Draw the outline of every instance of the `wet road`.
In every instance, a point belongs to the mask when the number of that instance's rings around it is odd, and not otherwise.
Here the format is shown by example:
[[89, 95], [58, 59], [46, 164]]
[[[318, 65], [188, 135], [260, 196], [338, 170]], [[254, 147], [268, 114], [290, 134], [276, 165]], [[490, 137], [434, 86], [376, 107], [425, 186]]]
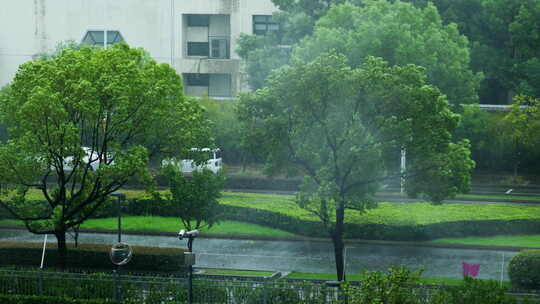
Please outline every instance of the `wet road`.
[[[197, 267], [208, 267], [261, 270], [316, 272], [326, 272], [331, 273], [335, 271], [332, 244], [324, 242], [298, 241], [266, 241], [213, 239], [199, 238], [194, 241], [194, 251], [197, 255]], [[383, 270], [393, 265], [403, 265], [412, 269], [425, 269], [423, 276], [432, 277], [440, 277], [461, 278], [461, 261], [481, 264], [479, 278], [500, 280], [502, 270], [504, 280], [508, 280], [507, 269], [509, 259], [518, 253], [514, 251], [506, 251], [467, 249], [455, 249], [403, 246], [381, 245], [362, 245], [346, 246], [346, 261], [347, 273], [357, 273], [364, 269], [371, 270]], [[137, 245], [167, 247], [187, 247], [186, 242], [179, 240], [173, 236], [145, 236], [123, 235], [122, 240], [132, 245]], [[0, 241], [21, 241], [42, 242], [43, 236], [34, 235], [22, 230], [0, 230]], [[92, 234], [86, 233], [79, 236], [80, 243], [96, 243], [113, 244], [117, 239], [116, 234]], [[49, 240], [55, 242], [55, 238], [50, 236]]]

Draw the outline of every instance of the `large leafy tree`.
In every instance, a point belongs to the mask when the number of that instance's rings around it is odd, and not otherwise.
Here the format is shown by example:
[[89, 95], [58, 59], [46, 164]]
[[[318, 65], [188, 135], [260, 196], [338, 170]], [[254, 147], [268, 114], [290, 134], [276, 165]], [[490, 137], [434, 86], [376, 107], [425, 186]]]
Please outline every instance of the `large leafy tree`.
[[512, 149], [513, 155], [514, 179], [517, 180], [518, 169], [522, 163], [524, 163], [523, 155], [526, 150], [533, 151], [537, 151], [540, 144], [540, 138], [538, 135], [540, 131], [540, 99], [524, 95], [517, 95], [514, 99], [514, 104], [512, 104], [511, 111], [505, 116], [503, 121], [506, 123], [506, 128], [503, 129], [501, 133], [506, 142]]
[[[527, 94], [536, 97], [540, 96], [538, 83], [540, 67], [539, 62], [540, 47], [539, 38], [540, 2], [533, 0], [433, 0], [434, 5], [438, 8], [445, 23], [457, 23], [462, 34], [468, 37], [471, 42], [471, 62], [473, 69], [484, 73], [486, 77], [480, 92], [482, 103], [510, 103], [514, 94]], [[425, 7], [428, 1], [422, 1], [406, 0], [420, 7]]]
[[[2, 96], [0, 111], [3, 121], [9, 128], [9, 139], [0, 146], [0, 183], [2, 194], [0, 204], [6, 208], [17, 218], [23, 220], [28, 230], [37, 234], [53, 234], [57, 237], [60, 257], [60, 266], [64, 266], [66, 254], [66, 230], [79, 225], [91, 216], [107, 199], [110, 194], [119, 189], [133, 176], [146, 177], [149, 151], [145, 146], [151, 147], [151, 151], [180, 151], [196, 144], [196, 140], [208, 138], [203, 110], [196, 104], [184, 98], [180, 78], [172, 68], [164, 64], [158, 64], [142, 50], [122, 44], [105, 49], [84, 47], [79, 50], [65, 49], [55, 56], [38, 59], [21, 65], [7, 93]], [[38, 188], [44, 198], [39, 201], [30, 201], [27, 195], [32, 188]]]
[[351, 68], [346, 56], [331, 52], [322, 54], [311, 61], [296, 60], [291, 65], [275, 71], [270, 78], [267, 86], [253, 93], [241, 96], [239, 114], [244, 124], [245, 140], [259, 146], [259, 152], [266, 157], [269, 173], [285, 172], [305, 175], [305, 180], [296, 203], [319, 217], [333, 241], [335, 253], [336, 270], [339, 280], [343, 280], [343, 239], [346, 210], [352, 209], [361, 210], [374, 206], [373, 196], [381, 182], [400, 176], [396, 164], [400, 149], [406, 149], [408, 158], [407, 191], [411, 196], [424, 196], [435, 202], [467, 190], [474, 163], [470, 160], [468, 142], [451, 143], [452, 134], [457, 125], [459, 117], [450, 111], [446, 97], [435, 87], [427, 84], [424, 68], [412, 65], [391, 66], [380, 58], [369, 57], [356, 67]]
[[378, 56], [393, 64], [400, 65], [413, 64], [426, 68], [427, 82], [436, 86], [445, 94], [452, 105], [473, 103], [478, 101], [477, 91], [482, 75], [473, 73], [469, 66], [469, 47], [467, 38], [460, 34], [455, 24], [444, 25], [435, 6], [430, 4], [421, 9], [400, 1], [396, 2], [364, 0], [363, 5], [358, 6], [348, 3], [332, 7], [325, 16], [318, 21], [313, 35], [305, 39], [295, 48], [293, 56], [299, 57], [306, 61], [310, 60], [322, 53], [334, 49], [346, 55], [352, 67], [359, 66], [367, 56]]

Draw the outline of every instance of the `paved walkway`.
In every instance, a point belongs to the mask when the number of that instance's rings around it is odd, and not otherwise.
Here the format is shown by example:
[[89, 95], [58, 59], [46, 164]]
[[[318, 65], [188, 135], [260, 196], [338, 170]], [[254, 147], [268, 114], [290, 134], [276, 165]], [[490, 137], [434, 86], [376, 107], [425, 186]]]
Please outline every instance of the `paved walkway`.
[[[264, 270], [313, 272], [324, 272], [331, 273], [335, 272], [332, 244], [328, 242], [306, 241], [278, 241], [217, 239], [199, 238], [194, 243], [194, 251], [197, 255], [197, 266], [205, 267]], [[395, 246], [372, 244], [351, 245], [346, 248], [346, 259], [347, 273], [357, 273], [364, 269], [371, 270], [383, 270], [393, 265], [403, 265], [412, 269], [425, 269], [423, 276], [461, 278], [461, 261], [481, 264], [479, 278], [501, 280], [508, 280], [506, 269], [510, 258], [518, 252], [512, 251], [473, 249], [439, 248], [408, 246]], [[122, 240], [132, 245], [137, 245], [167, 247], [187, 247], [186, 242], [179, 240], [173, 236], [155, 236], [123, 235]], [[39, 242], [43, 240], [43, 236], [34, 235], [22, 230], [0, 230], [0, 241], [24, 241]], [[97, 234], [83, 233], [78, 240], [82, 243], [97, 243], [112, 244], [116, 242], [117, 236], [113, 234]], [[40, 257], [36, 257], [36, 263], [39, 264]], [[54, 242], [54, 238], [48, 238]]]

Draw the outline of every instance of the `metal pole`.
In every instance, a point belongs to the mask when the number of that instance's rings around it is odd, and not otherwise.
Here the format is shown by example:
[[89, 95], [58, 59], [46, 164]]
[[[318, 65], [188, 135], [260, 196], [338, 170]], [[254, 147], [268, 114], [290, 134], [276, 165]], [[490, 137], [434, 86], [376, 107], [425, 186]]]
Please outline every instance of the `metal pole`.
[[119, 196], [117, 199], [117, 209], [118, 227], [118, 243], [122, 242], [121, 241], [121, 206], [120, 202], [121, 198]]
[[41, 260], [40, 269], [43, 269], [44, 265], [45, 251], [46, 251], [47, 237], [49, 235], [45, 234], [44, 238], [42, 254]]
[[[192, 278], [193, 266], [191, 265], [189, 265], [188, 278], [188, 303], [191, 304], [193, 303], [193, 297], [192, 282]], [[188, 250], [191, 254], [192, 250], [193, 236], [192, 238], [191, 234], [188, 238]]]
[[400, 171], [401, 175], [400, 184], [400, 191], [401, 195], [403, 195], [405, 191], [405, 183], [406, 161], [406, 151], [405, 147], [402, 147], [401, 152]]

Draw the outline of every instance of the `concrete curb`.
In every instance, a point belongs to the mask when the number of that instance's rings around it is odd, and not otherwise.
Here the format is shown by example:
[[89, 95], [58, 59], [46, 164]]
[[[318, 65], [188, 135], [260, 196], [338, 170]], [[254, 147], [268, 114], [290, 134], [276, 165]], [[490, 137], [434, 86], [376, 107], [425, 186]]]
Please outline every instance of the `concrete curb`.
[[[502, 246], [471, 245], [467, 244], [452, 244], [444, 243], [397, 241], [369, 240], [357, 239], [345, 239], [345, 245], [378, 245], [402, 247], [418, 247], [456, 249], [510, 251], [515, 252], [530, 249], [540, 249], [540, 247]], [[271, 241], [285, 241], [308, 242], [331, 242], [330, 238], [299, 237], [281, 236], [243, 235], [213, 234], [201, 233], [198, 238], [215, 239], [246, 240]], [[177, 237], [177, 233], [173, 232], [146, 231], [142, 230], [123, 230], [121, 234], [128, 235], [151, 236], [160, 236]], [[81, 229], [80, 232], [89, 233], [116, 234], [117, 230], [85, 229]], [[26, 230], [26, 227], [14, 226], [4, 226], [3, 229]]]

